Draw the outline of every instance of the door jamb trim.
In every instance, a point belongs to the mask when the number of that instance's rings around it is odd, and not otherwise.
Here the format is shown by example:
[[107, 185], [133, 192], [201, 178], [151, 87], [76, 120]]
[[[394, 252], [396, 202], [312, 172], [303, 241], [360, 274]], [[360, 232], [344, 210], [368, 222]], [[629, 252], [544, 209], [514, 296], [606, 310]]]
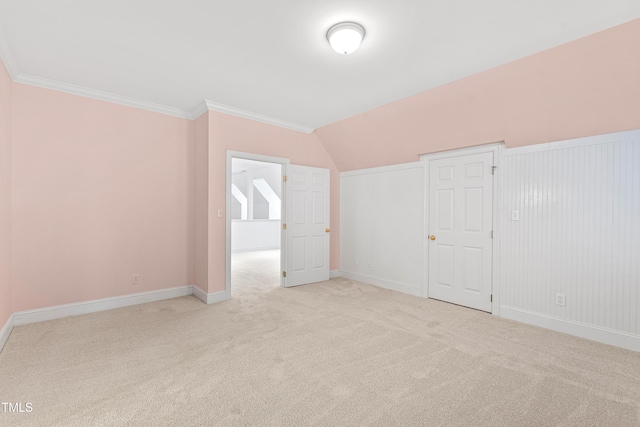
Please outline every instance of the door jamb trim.
[[[225, 184], [226, 192], [226, 214], [226, 264], [225, 269], [226, 273], [225, 284], [225, 291], [230, 298], [231, 290], [231, 199], [232, 195], [231, 191], [232, 175], [232, 158], [238, 158], [273, 163], [281, 165], [281, 193], [283, 196], [281, 199], [281, 218], [280, 222], [281, 236], [280, 257], [281, 267], [281, 271], [285, 271], [286, 255], [286, 237], [282, 230], [282, 226], [284, 219], [286, 210], [285, 199], [285, 185], [283, 177], [284, 177], [291, 159], [230, 150], [227, 150], [226, 169], [226, 180]], [[280, 274], [280, 286], [284, 286], [284, 278]]]

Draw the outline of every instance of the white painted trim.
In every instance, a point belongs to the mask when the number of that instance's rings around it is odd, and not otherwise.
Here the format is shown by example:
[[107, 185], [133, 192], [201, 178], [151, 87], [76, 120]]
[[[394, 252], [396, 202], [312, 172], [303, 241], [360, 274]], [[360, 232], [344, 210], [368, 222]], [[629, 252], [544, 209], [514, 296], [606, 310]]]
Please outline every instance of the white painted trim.
[[516, 155], [528, 153], [539, 152], [594, 145], [605, 144], [616, 142], [621, 142], [633, 140], [640, 140], [640, 129], [636, 130], [626, 131], [621, 132], [606, 134], [584, 137], [574, 139], [529, 145], [520, 147], [508, 148], [501, 154], [504, 156]]
[[12, 81], [19, 83], [90, 98], [154, 112], [187, 119], [195, 119], [210, 110], [280, 127], [307, 134], [313, 133], [315, 129], [308, 126], [245, 110], [235, 107], [203, 99], [194, 109], [188, 110], [164, 105], [90, 88], [27, 74], [20, 72], [11, 52], [9, 45], [4, 36], [4, 32], [0, 26], [0, 57]]
[[[225, 292], [229, 299], [231, 295], [231, 225], [232, 221], [231, 217], [232, 183], [232, 158], [238, 158], [273, 163], [281, 165], [281, 194], [285, 196], [285, 188], [284, 177], [286, 173], [287, 166], [290, 164], [290, 160], [286, 158], [256, 154], [230, 150], [227, 150], [226, 173], [226, 180], [225, 184], [226, 192], [226, 207], [225, 211], [226, 217], [226, 259]], [[281, 234], [280, 253], [281, 271], [285, 271], [286, 263], [286, 235], [284, 230], [282, 230], [282, 225], [286, 215], [281, 215], [280, 224]], [[286, 212], [286, 197], [281, 197], [281, 213]], [[284, 278], [280, 275], [280, 286], [284, 286]], [[208, 213], [213, 216], [213, 211]]]
[[503, 146], [505, 141], [497, 141], [491, 143], [467, 147], [456, 149], [437, 152], [429, 153], [425, 153], [420, 155], [420, 160], [423, 161], [426, 159], [433, 160], [452, 157], [485, 153], [492, 151], [498, 146]]
[[399, 292], [415, 296], [422, 296], [422, 289], [400, 284], [395, 283], [369, 276], [357, 274], [352, 273], [341, 270], [340, 272], [340, 276], [348, 279], [370, 284], [376, 286], [390, 290]]
[[504, 150], [504, 142], [495, 144], [494, 159], [494, 166], [496, 166], [493, 182], [493, 219], [492, 217], [493, 229], [492, 260], [492, 314], [496, 316], [500, 316], [500, 284], [501, 250], [501, 243], [502, 231], [500, 227], [501, 222], [500, 220], [502, 213], [502, 164], [502, 154]]
[[139, 293], [102, 299], [62, 305], [18, 312], [12, 314], [0, 331], [0, 352], [1, 352], [11, 333], [14, 326], [23, 325], [67, 317], [92, 313], [130, 306], [191, 295], [195, 296], [206, 304], [212, 304], [230, 299], [230, 294], [224, 291], [207, 294], [194, 284], [186, 286]]
[[209, 294], [206, 293], [195, 284], [193, 287], [193, 295], [203, 302], [207, 305], [220, 302], [225, 301], [230, 299], [230, 295], [228, 295], [226, 291], [221, 291]]
[[20, 72], [11, 52], [9, 45], [5, 38], [3, 29], [0, 26], [0, 57], [10, 77], [13, 82], [19, 83], [86, 97], [136, 108], [183, 118], [192, 119], [191, 111], [187, 111], [177, 108], [163, 105], [93, 89], [62, 82], [26, 74]]
[[5, 34], [4, 30], [0, 24], [0, 57], [11, 79], [15, 81], [19, 73], [17, 66], [14, 60], [8, 43], [4, 35]]
[[342, 172], [340, 173], [340, 177], [347, 177], [361, 175], [365, 175], [375, 173], [383, 173], [393, 171], [420, 168], [424, 167], [422, 162], [412, 162], [410, 163], [406, 163], [379, 167], [364, 169]]
[[196, 285], [193, 285], [193, 295], [201, 301], [207, 304], [208, 296], [209, 295]]
[[342, 272], [339, 270], [330, 270], [330, 279], [335, 278], [342, 277]]
[[225, 291], [222, 291], [213, 293], [207, 295], [207, 304], [212, 304], [229, 300], [231, 299], [230, 291], [229, 293]]
[[191, 116], [194, 120], [198, 118], [209, 110], [206, 100], [202, 100], [191, 112]]
[[11, 314], [4, 325], [3, 326], [1, 330], [0, 328], [0, 352], [2, 352], [2, 350], [8, 339], [13, 329], [14, 323], [14, 316], [15, 315]]
[[115, 297], [56, 306], [18, 312], [13, 314], [14, 322], [14, 326], [22, 325], [72, 316], [92, 313], [135, 305], [179, 297], [185, 296], [193, 294], [193, 285], [152, 291]]
[[195, 119], [209, 110], [268, 124], [308, 134], [313, 133], [315, 129], [307, 126], [283, 120], [273, 117], [245, 110], [235, 107], [206, 100], [205, 100], [196, 106], [191, 113], [191, 117]]
[[429, 192], [429, 187], [430, 179], [428, 161], [421, 157], [421, 162], [423, 165], [423, 232], [423, 248], [422, 257], [423, 255], [422, 264], [422, 295], [424, 298], [428, 298], [429, 282], [429, 267], [428, 263], [429, 257], [429, 199], [430, 201]]
[[429, 228], [429, 196], [430, 192], [429, 167], [429, 162], [433, 160], [470, 155], [486, 153], [493, 153], [493, 163], [496, 167], [496, 171], [492, 181], [493, 192], [492, 199], [493, 204], [492, 208], [493, 212], [492, 223], [493, 232], [492, 253], [492, 314], [496, 315], [500, 315], [499, 294], [500, 296], [499, 287], [499, 241], [501, 233], [499, 228], [501, 188], [500, 181], [500, 161], [503, 152], [504, 142], [494, 143], [428, 154], [423, 154], [420, 156], [421, 162], [424, 166], [424, 221], [424, 225], [423, 252], [424, 256], [423, 273], [423, 295], [428, 298], [429, 282], [428, 270], [429, 250], [429, 241], [427, 236], [431, 234]]
[[581, 323], [556, 318], [546, 315], [527, 311], [510, 307], [501, 306], [501, 317], [564, 333], [618, 347], [640, 352], [640, 336]]
[[285, 165], [290, 163], [290, 159], [286, 158], [271, 156], [238, 151], [231, 150], [227, 150], [227, 155], [232, 157], [245, 159], [264, 162], [272, 163], [276, 163]]
[[140, 100], [124, 96], [84, 87], [20, 73], [14, 81], [19, 83], [53, 90], [113, 103], [154, 112], [182, 118], [191, 119], [192, 117], [190, 112], [177, 108]]

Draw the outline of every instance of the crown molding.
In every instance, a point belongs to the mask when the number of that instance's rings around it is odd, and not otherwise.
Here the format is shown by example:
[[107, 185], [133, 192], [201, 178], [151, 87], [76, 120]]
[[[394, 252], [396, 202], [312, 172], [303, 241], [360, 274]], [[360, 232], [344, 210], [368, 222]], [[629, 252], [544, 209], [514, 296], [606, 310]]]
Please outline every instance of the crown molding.
[[195, 119], [210, 110], [276, 126], [308, 134], [313, 133], [315, 129], [310, 127], [261, 114], [207, 100], [203, 100], [191, 111], [140, 100], [124, 96], [72, 84], [21, 73], [13, 59], [10, 48], [4, 36], [4, 32], [0, 26], [0, 57], [12, 81], [19, 83], [86, 97], [177, 117], [189, 119]]
[[191, 119], [191, 113], [181, 109], [118, 95], [98, 90], [61, 82], [24, 74], [19, 74], [15, 82], [63, 92], [118, 104], [173, 116], [183, 118]]
[[206, 100], [202, 100], [191, 112], [191, 116], [194, 120], [198, 118], [209, 110]]
[[20, 73], [11, 53], [11, 51], [4, 35], [4, 30], [0, 27], [0, 59], [3, 63], [12, 81], [18, 83], [54, 90], [127, 106], [183, 118], [191, 119], [191, 112], [176, 108], [139, 100], [98, 90], [88, 88], [21, 73]]
[[5, 37], [4, 36], [4, 31], [0, 25], [0, 57], [11, 79], [15, 81], [19, 74], [19, 72], [16, 64], [11, 53], [11, 50]]
[[205, 112], [209, 110], [231, 115], [284, 128], [308, 134], [313, 133], [315, 129], [307, 126], [279, 119], [269, 116], [222, 104], [207, 100], [203, 100], [197, 107], [192, 110], [192, 118], [197, 118]]

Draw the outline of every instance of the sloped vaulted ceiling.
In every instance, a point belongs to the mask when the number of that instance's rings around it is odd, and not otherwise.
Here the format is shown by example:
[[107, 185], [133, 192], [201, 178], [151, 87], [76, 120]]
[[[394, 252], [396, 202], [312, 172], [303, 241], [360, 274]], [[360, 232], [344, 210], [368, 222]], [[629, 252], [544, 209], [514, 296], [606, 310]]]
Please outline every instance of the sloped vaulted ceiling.
[[[78, 93], [184, 117], [192, 117], [202, 110], [202, 100], [210, 101], [206, 107], [309, 132], [317, 128], [465, 77], [588, 35], [640, 17], [640, 3], [636, 0], [543, 0], [524, 2], [505, 0], [474, 1], [407, 0], [392, 2], [385, 0], [260, 1], [191, 0], [180, 2], [133, 0], [125, 2], [89, 2], [81, 0], [45, 1], [0, 0], [0, 52], [15, 81]], [[339, 21], [354, 20], [365, 26], [366, 34], [360, 50], [344, 57], [333, 52], [324, 37], [328, 28]]]

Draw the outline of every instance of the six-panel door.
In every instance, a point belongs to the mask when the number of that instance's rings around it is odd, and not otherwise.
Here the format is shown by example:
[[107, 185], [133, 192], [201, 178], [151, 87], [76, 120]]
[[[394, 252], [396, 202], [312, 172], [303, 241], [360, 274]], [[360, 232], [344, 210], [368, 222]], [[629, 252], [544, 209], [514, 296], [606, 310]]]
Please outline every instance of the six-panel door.
[[429, 224], [428, 259], [429, 297], [485, 311], [491, 312], [492, 232], [492, 208], [493, 204], [492, 179], [493, 153], [483, 153], [429, 161]]
[[290, 165], [287, 172], [286, 193], [286, 223], [287, 227], [286, 270], [285, 287], [329, 280], [329, 244], [330, 240], [329, 201], [329, 185], [330, 171], [326, 169], [304, 166]]

